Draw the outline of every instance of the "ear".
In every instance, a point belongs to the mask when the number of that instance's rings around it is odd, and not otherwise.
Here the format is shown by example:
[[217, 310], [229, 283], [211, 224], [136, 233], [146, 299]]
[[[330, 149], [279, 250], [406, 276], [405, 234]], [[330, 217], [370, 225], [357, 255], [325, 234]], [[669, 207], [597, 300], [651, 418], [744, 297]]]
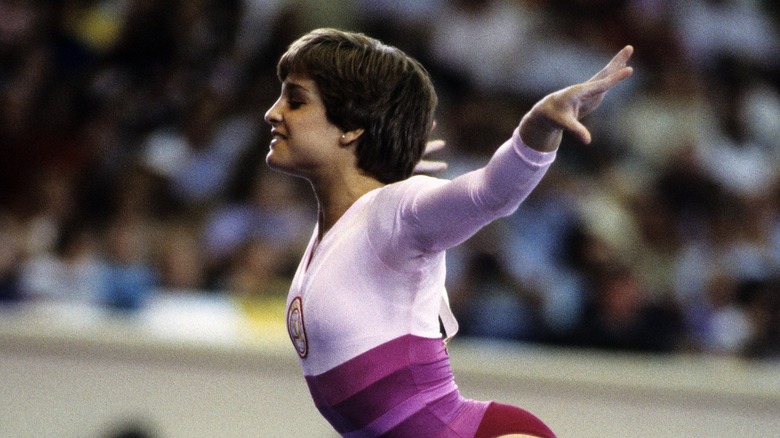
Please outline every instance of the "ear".
[[339, 140], [341, 146], [348, 146], [352, 144], [360, 138], [364, 131], [365, 130], [360, 128], [353, 130], [344, 132], [341, 136]]

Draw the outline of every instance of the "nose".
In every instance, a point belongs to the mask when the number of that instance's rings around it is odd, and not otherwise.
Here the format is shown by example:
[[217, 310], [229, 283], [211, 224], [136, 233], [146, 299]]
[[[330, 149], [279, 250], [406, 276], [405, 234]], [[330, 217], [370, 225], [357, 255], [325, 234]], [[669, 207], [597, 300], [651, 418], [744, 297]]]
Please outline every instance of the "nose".
[[268, 109], [264, 116], [265, 122], [271, 125], [278, 124], [281, 120], [281, 115], [279, 109], [279, 104], [282, 98], [280, 98]]

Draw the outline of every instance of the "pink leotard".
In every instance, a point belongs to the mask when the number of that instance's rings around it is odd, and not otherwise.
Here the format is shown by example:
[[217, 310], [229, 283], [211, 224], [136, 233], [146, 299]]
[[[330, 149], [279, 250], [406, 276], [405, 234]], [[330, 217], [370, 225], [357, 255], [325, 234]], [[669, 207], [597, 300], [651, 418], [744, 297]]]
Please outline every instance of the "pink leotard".
[[439, 320], [445, 289], [445, 250], [463, 242], [488, 223], [513, 212], [538, 183], [555, 157], [555, 152], [541, 153], [524, 146], [516, 129], [512, 137], [499, 148], [486, 166], [449, 181], [420, 175], [371, 191], [357, 200], [316, 245], [318, 232], [316, 227], [292, 283], [287, 302], [287, 325], [315, 405], [339, 433], [347, 437], [393, 436], [473, 437], [489, 403], [464, 399], [455, 384], [440, 330]]

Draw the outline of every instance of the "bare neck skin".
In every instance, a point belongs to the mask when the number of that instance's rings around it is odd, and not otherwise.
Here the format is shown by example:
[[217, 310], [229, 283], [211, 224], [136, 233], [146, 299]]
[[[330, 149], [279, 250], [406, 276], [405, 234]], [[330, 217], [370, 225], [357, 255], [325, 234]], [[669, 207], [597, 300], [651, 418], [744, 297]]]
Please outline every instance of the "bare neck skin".
[[356, 167], [356, 163], [348, 166], [342, 166], [334, 171], [326, 172], [322, 176], [310, 179], [318, 204], [318, 226], [319, 232], [318, 239], [320, 240], [358, 199], [367, 193], [385, 185]]

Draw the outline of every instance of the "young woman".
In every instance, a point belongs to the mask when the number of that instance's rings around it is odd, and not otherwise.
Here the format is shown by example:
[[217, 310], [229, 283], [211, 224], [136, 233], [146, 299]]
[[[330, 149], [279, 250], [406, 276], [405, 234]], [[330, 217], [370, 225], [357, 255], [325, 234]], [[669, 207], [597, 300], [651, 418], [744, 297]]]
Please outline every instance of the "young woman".
[[554, 159], [564, 131], [570, 131], [589, 144], [590, 133], [578, 120], [596, 108], [607, 91], [633, 73], [626, 64], [634, 49], [627, 45], [604, 69], [588, 81], [546, 96], [525, 115], [510, 140], [500, 146], [485, 167], [449, 181], [411, 173], [422, 157], [432, 125], [437, 100], [431, 80], [422, 65], [402, 52], [365, 35], [321, 28], [296, 40], [278, 62], [278, 75], [282, 83], [281, 95], [264, 118], [272, 127], [273, 138], [266, 160], [271, 168], [309, 180], [319, 205], [318, 222], [292, 283], [287, 302], [287, 326], [316, 407], [340, 434], [347, 437], [488, 437], [516, 434], [538, 437], [555, 437], [552, 431], [536, 417], [518, 407], [464, 399], [455, 384], [439, 323], [441, 317], [448, 338], [458, 329], [447, 304], [445, 285], [445, 250], [463, 242], [492, 220], [511, 214], [538, 183]]

